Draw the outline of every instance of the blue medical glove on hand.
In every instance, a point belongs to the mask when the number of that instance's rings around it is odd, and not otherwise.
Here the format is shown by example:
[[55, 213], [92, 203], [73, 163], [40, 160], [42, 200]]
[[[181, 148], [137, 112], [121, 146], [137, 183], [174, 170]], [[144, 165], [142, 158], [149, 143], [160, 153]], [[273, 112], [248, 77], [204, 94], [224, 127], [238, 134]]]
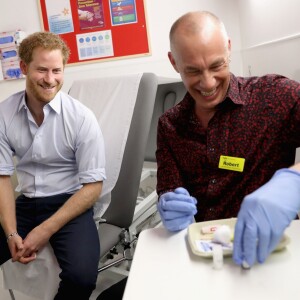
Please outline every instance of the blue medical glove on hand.
[[254, 264], [256, 260], [260, 263], [264, 262], [268, 255], [274, 250], [281, 239], [284, 231], [291, 221], [295, 219], [300, 209], [300, 173], [292, 169], [281, 169], [274, 174], [270, 181], [255, 191], [244, 198], [241, 208], [238, 214], [238, 219], [235, 227], [233, 259], [239, 265], [245, 262], [250, 266]]
[[197, 200], [193, 197], [190, 196], [188, 191], [181, 187], [174, 190], [174, 192], [168, 192], [161, 195], [159, 201], [158, 206], [158, 210], [160, 214], [162, 222], [167, 229], [172, 232], [179, 231], [188, 227], [188, 225], [192, 223], [194, 219], [194, 216], [197, 212], [196, 204]]

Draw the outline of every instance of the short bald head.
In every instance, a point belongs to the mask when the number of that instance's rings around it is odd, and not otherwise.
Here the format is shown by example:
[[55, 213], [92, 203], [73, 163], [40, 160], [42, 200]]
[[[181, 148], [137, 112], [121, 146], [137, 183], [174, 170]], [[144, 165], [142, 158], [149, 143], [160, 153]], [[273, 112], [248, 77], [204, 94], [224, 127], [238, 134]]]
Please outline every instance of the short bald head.
[[219, 35], [224, 41], [224, 46], [227, 47], [229, 39], [224, 25], [222, 21], [216, 16], [210, 12], [206, 11], [196, 11], [194, 12], [190, 12], [185, 14], [175, 21], [171, 28], [169, 36], [170, 42], [170, 48], [173, 55], [175, 54], [175, 50], [177, 45], [185, 38], [194, 38], [201, 39], [203, 43], [207, 42], [211, 39], [213, 35]]

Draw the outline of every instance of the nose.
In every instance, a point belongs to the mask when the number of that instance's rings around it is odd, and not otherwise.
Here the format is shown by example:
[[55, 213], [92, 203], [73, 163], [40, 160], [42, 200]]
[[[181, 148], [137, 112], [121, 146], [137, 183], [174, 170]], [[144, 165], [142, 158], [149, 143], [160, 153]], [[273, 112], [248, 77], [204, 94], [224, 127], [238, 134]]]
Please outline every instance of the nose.
[[50, 71], [46, 72], [46, 73], [44, 77], [44, 80], [45, 82], [50, 84], [51, 83], [55, 82], [54, 74]]
[[206, 91], [209, 91], [215, 88], [216, 84], [216, 79], [213, 73], [207, 70], [201, 74], [200, 81], [200, 88]]

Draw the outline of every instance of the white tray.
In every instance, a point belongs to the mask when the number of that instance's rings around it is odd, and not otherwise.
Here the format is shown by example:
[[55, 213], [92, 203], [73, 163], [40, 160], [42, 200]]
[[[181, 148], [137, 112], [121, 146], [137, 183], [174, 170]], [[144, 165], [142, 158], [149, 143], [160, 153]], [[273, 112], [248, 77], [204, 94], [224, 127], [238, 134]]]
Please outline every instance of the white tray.
[[[199, 247], [199, 243], [207, 243], [209, 245], [213, 237], [213, 233], [209, 234], [203, 234], [200, 229], [205, 226], [222, 225], [228, 225], [231, 229], [233, 234], [237, 218], [231, 218], [229, 219], [223, 219], [211, 221], [201, 222], [191, 224], [188, 228], [188, 239], [192, 252], [196, 255], [204, 257], [212, 257], [212, 251], [208, 250], [201, 250], [203, 247]], [[283, 238], [274, 251], [278, 251], [283, 249], [290, 242], [290, 238], [284, 234]], [[228, 256], [232, 255], [232, 247], [223, 247], [223, 255]]]

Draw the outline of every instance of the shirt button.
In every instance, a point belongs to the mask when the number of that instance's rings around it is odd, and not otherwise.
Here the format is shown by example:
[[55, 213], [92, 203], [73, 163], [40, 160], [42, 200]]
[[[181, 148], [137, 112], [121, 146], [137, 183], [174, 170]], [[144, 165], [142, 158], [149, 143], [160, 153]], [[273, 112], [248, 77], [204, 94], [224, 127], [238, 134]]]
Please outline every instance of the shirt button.
[[214, 184], [218, 181], [216, 179], [212, 179], [211, 182], [213, 184]]

